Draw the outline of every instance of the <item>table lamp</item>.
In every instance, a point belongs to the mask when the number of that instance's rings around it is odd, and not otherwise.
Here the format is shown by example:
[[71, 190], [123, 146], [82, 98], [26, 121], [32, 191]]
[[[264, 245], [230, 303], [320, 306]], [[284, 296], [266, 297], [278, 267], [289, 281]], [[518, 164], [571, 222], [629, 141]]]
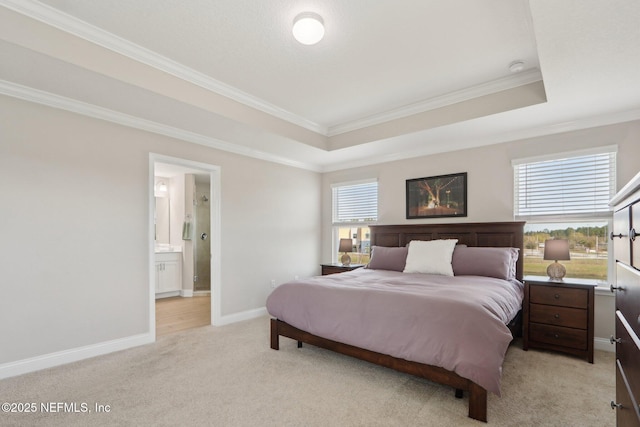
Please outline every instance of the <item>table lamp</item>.
[[566, 269], [562, 264], [558, 263], [558, 260], [570, 260], [569, 244], [567, 239], [549, 239], [545, 241], [545, 245], [543, 259], [546, 260], [554, 260], [554, 262], [547, 267], [547, 274], [552, 281], [562, 281], [566, 273]]
[[344, 253], [342, 257], [341, 256], [341, 261], [344, 266], [349, 266], [351, 262], [351, 259], [347, 252], [351, 252], [353, 247], [352, 240], [349, 238], [342, 238], [340, 239], [339, 248], [339, 252], [343, 252]]

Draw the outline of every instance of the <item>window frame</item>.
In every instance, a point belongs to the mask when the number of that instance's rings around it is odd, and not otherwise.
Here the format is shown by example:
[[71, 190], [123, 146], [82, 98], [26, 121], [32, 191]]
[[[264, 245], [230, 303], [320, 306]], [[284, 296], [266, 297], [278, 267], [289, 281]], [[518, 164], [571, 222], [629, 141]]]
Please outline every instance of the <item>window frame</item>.
[[[378, 220], [379, 202], [379, 182], [377, 178], [369, 178], [360, 180], [352, 181], [339, 182], [331, 184], [331, 226], [332, 232], [331, 245], [332, 263], [337, 263], [339, 258], [337, 250], [339, 239], [339, 228], [361, 228], [376, 224]], [[366, 184], [370, 184], [375, 182], [376, 186], [376, 212], [375, 219], [371, 220], [353, 221], [336, 221], [336, 196], [335, 189], [342, 187], [354, 186]]]
[[[546, 224], [562, 225], [567, 228], [571, 227], [575, 227], [576, 224], [592, 223], [606, 223], [608, 232], [612, 231], [613, 223], [613, 218], [606, 219], [599, 217], [601, 218], [596, 218], [567, 221], [565, 218], [557, 221], [527, 221], [525, 227], [528, 225], [548, 225]], [[606, 281], [602, 283], [598, 282], [598, 287], [607, 286], [610, 284], [615, 276], [615, 258], [613, 255], [612, 246], [608, 245], [612, 242], [608, 239], [607, 258], [607, 278], [601, 280]], [[576, 277], [575, 279], [590, 280], [594, 279], [589, 279]], [[565, 280], [571, 281], [571, 278], [565, 277]], [[524, 249], [525, 253], [526, 249]]]
[[[554, 222], [568, 221], [593, 220], [597, 218], [606, 219], [612, 217], [612, 209], [609, 202], [616, 192], [616, 165], [617, 146], [604, 146], [592, 149], [582, 150], [512, 160], [514, 191], [514, 216], [515, 220]], [[559, 164], [552, 167], [542, 166], [543, 170], [532, 167], [532, 170], [521, 174], [520, 169], [524, 166], [552, 162], [560, 162], [590, 156], [601, 156], [610, 154], [608, 161], [613, 170], [609, 168], [607, 174], [608, 194], [606, 198], [602, 196], [598, 197], [600, 204], [591, 206], [594, 210], [590, 211], [567, 208], [559, 199], [563, 199], [566, 194], [571, 200], [572, 196], [570, 189], [561, 188], [558, 198], [550, 197], [536, 201], [534, 196], [521, 189], [528, 184], [531, 191], [535, 193], [546, 187], [559, 182], [558, 178], [553, 178], [549, 175], [568, 175], [572, 173], [560, 168], [568, 165]], [[592, 181], [592, 176], [571, 179], [576, 190], [584, 190], [585, 183]], [[545, 213], [540, 205], [550, 202], [555, 203], [557, 213]], [[548, 177], [544, 176], [540, 179], [530, 178], [521, 183], [520, 176], [530, 174], [536, 174], [547, 173]], [[522, 204], [521, 199], [530, 205], [529, 211], [533, 211], [533, 213], [521, 213], [520, 208]], [[542, 210], [543, 213], [535, 213], [535, 210]], [[597, 174], [602, 179], [604, 174]], [[604, 198], [605, 203], [601, 204]]]
[[[615, 195], [616, 189], [617, 167], [617, 155], [618, 149], [617, 145], [608, 145], [589, 149], [564, 152], [512, 160], [513, 174], [513, 198], [514, 220], [527, 221], [527, 224], [545, 224], [549, 223], [570, 225], [578, 223], [599, 222], [606, 222], [608, 230], [612, 230], [613, 224], [613, 208], [609, 205], [606, 214], [601, 211], [590, 213], [570, 213], [548, 214], [539, 215], [531, 214], [524, 215], [520, 214], [518, 209], [519, 191], [517, 181], [518, 168], [524, 164], [551, 161], [593, 155], [593, 156], [610, 153], [614, 156], [609, 165], [614, 169], [609, 171], [609, 177], [610, 181], [608, 201]], [[607, 255], [607, 282], [611, 282], [615, 275], [615, 263], [612, 248], [608, 246]]]

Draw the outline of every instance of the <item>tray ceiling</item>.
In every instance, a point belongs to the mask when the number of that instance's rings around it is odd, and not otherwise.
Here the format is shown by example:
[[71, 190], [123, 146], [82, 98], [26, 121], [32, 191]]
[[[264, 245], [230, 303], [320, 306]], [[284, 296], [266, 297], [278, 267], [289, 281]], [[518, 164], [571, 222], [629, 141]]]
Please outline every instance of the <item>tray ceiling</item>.
[[[22, 1], [0, 0], [0, 53], [13, 59], [0, 64], [1, 92], [60, 107], [75, 102], [75, 111], [98, 117], [111, 114], [112, 121], [135, 126], [227, 150], [317, 170], [330, 170], [620, 121], [637, 119], [640, 106], [640, 60], [637, 55], [639, 2], [598, 0], [553, 2], [539, 0], [435, 1], [415, 0], [370, 2], [365, 0], [336, 1], [162, 0], [111, 1], [63, 0]], [[324, 17], [326, 37], [313, 47], [299, 44], [290, 36], [293, 17], [307, 9]], [[508, 65], [515, 60], [524, 62], [524, 71], [512, 74]]]

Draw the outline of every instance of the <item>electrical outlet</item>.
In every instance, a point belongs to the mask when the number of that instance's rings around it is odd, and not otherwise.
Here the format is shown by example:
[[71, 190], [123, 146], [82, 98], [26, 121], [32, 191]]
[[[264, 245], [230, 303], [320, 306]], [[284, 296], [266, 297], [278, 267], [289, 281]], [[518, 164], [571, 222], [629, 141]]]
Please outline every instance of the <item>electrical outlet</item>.
[[275, 279], [271, 279], [270, 285], [271, 283], [271, 288], [275, 288], [276, 286], [276, 284]]

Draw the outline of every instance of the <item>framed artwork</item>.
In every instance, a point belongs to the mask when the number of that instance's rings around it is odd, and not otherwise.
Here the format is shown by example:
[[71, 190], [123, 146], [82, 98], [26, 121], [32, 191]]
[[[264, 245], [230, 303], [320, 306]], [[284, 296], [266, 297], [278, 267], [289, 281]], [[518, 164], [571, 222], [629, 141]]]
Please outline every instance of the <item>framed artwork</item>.
[[406, 180], [406, 219], [430, 218], [451, 217], [467, 217], [467, 172], [461, 173], [420, 178]]

